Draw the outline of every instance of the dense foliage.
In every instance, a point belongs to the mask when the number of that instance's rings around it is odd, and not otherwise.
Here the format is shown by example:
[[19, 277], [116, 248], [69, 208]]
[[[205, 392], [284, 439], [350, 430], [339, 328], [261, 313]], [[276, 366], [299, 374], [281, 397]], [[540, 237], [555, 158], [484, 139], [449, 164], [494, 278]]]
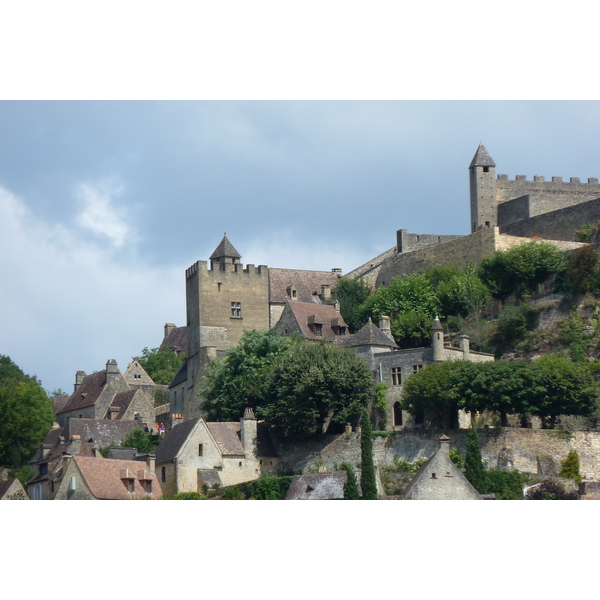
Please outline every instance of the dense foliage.
[[0, 355], [0, 421], [2, 428], [0, 439], [0, 466], [20, 467], [30, 459], [52, 425], [54, 418], [51, 401], [37, 379], [27, 375], [7, 356]]
[[246, 407], [255, 408], [264, 404], [268, 378], [273, 362], [281, 355], [288, 352], [297, 339], [289, 337], [284, 337], [274, 330], [245, 332], [236, 347], [229, 350], [223, 359], [210, 362], [201, 393], [203, 400], [202, 408], [206, 412], [208, 420], [223, 421], [231, 421], [240, 419]]
[[481, 448], [477, 431], [474, 427], [470, 427], [467, 434], [465, 463], [464, 466], [465, 472], [465, 476], [477, 491], [481, 494], [487, 493], [489, 485], [485, 468], [482, 458]]
[[142, 351], [141, 356], [133, 357], [132, 360], [138, 361], [154, 382], [159, 385], [169, 385], [177, 373], [187, 355], [183, 353], [176, 354], [172, 349], [163, 346], [159, 348], [148, 349], [146, 346]]
[[576, 450], [571, 450], [568, 455], [566, 459], [562, 463], [560, 472], [558, 474], [559, 477], [572, 478], [577, 484], [582, 483], [582, 479], [580, 471], [580, 465], [579, 456]]
[[359, 310], [361, 306], [371, 294], [371, 288], [364, 282], [360, 279], [356, 278], [352, 279], [340, 277], [333, 292], [335, 299], [340, 303], [340, 311], [351, 332], [354, 333], [367, 323], [367, 318], [361, 315]]
[[402, 394], [403, 408], [414, 415], [425, 412], [431, 420], [443, 423], [453, 411], [460, 408], [469, 411], [491, 411], [499, 413], [503, 425], [507, 424], [506, 418], [508, 414], [529, 414], [541, 417], [547, 427], [554, 428], [557, 416], [562, 415], [590, 416], [596, 408], [598, 400], [598, 391], [590, 368], [584, 363], [578, 363], [559, 355], [546, 355], [529, 364], [522, 361], [516, 361], [473, 363], [468, 361], [450, 361], [428, 365], [406, 381]]
[[347, 462], [343, 462], [339, 467], [346, 472], [347, 476], [346, 482], [344, 485], [344, 489], [343, 498], [346, 500], [356, 500], [360, 499], [360, 498], [357, 480], [351, 465]]
[[269, 373], [263, 403], [257, 407], [257, 415], [273, 427], [274, 434], [294, 440], [326, 432], [331, 423], [343, 425], [348, 422], [356, 422], [362, 410], [366, 408], [374, 396], [374, 384], [372, 375], [365, 361], [351, 350], [338, 347], [326, 342], [302, 341], [294, 344], [273, 363]]

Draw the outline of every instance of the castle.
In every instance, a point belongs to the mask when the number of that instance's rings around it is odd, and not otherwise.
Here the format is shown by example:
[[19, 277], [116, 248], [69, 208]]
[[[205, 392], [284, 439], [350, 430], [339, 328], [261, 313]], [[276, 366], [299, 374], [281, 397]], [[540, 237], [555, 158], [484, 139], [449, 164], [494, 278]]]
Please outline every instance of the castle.
[[[463, 338], [460, 348], [453, 348], [446, 343], [438, 321], [434, 325], [431, 348], [397, 350], [389, 331], [389, 322], [382, 321], [379, 328], [372, 324], [352, 336], [346, 335], [346, 326], [339, 312], [329, 306], [331, 293], [341, 275], [339, 268], [328, 271], [302, 271], [241, 264], [241, 256], [225, 235], [210, 257], [210, 269], [206, 261], [198, 261], [186, 270], [187, 340], [188, 358], [170, 386], [170, 413], [185, 421], [201, 415], [197, 391], [209, 362], [237, 344], [244, 331], [276, 328], [284, 334], [294, 328], [309, 339], [325, 339], [322, 332], [327, 331], [329, 339], [353, 348], [366, 359], [379, 380], [388, 384], [388, 422], [393, 429], [418, 424], [400, 410], [399, 395], [404, 378], [430, 362], [449, 359], [455, 356], [478, 361], [494, 360], [491, 355], [472, 352], [467, 338]], [[531, 182], [519, 174], [514, 181], [502, 174], [495, 176], [496, 164], [484, 146], [480, 144], [469, 166], [470, 188], [470, 235], [413, 234], [401, 229], [396, 232], [396, 245], [345, 276], [362, 278], [374, 287], [385, 286], [396, 276], [414, 273], [429, 265], [457, 264], [463, 268], [470, 262], [476, 264], [497, 250], [505, 250], [533, 239], [542, 239], [567, 252], [586, 245], [577, 241], [577, 229], [600, 219], [600, 185], [597, 178], [590, 178], [585, 184], [575, 177], [564, 183], [561, 177], [552, 177], [550, 182], [537, 174]]]

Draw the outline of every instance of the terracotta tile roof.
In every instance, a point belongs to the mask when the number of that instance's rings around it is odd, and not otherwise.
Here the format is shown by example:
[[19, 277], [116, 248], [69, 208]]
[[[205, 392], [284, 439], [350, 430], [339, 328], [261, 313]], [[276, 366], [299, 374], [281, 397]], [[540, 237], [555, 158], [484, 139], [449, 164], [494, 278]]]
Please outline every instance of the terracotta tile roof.
[[[332, 341], [341, 336], [337, 336], [332, 328], [337, 326], [344, 327], [348, 332], [348, 328], [340, 313], [338, 313], [332, 305], [325, 305], [301, 302], [289, 302], [283, 311], [291, 311], [304, 337], [311, 340], [325, 340]], [[311, 326], [315, 327], [316, 323], [321, 325], [322, 335], [316, 335], [315, 331]]]
[[283, 303], [291, 299], [288, 293], [288, 288], [295, 287], [297, 296], [296, 300], [300, 302], [307, 302], [320, 301], [319, 295], [322, 293], [321, 285], [329, 285], [332, 291], [340, 278], [340, 274], [329, 271], [312, 271], [287, 269], [269, 268], [270, 302], [274, 302]]
[[[152, 498], [162, 498], [162, 491], [156, 475], [149, 472], [145, 463], [140, 461], [117, 460], [77, 456], [73, 458], [92, 494], [98, 499], [126, 500], [146, 496], [145, 490], [141, 482], [148, 479], [152, 480]], [[124, 478], [133, 479], [133, 493], [128, 492]]]
[[182, 326], [180, 327], [176, 327], [171, 330], [168, 335], [163, 338], [161, 345], [171, 349], [174, 349], [178, 352], [188, 353], [187, 330], [187, 326]]
[[106, 372], [103, 370], [90, 375], [86, 375], [76, 391], [71, 395], [69, 399], [65, 404], [57, 413], [62, 413], [87, 407], [94, 405], [101, 393], [106, 379]]
[[206, 424], [209, 430], [216, 442], [222, 455], [244, 456], [245, 452], [240, 437], [240, 422], [210, 422]]

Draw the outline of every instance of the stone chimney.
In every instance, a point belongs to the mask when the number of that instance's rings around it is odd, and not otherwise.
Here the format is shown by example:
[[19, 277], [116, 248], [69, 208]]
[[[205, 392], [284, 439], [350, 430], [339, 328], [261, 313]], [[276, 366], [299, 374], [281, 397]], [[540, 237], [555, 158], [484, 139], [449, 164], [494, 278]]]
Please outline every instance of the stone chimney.
[[173, 323], [165, 323], [164, 328], [164, 337], [166, 338], [176, 327], [177, 326]]
[[391, 331], [390, 318], [391, 317], [382, 315], [379, 320], [379, 328], [390, 340], [394, 341]]
[[440, 446], [440, 448], [445, 455], [449, 457], [450, 449], [450, 438], [444, 434], [439, 438]]
[[470, 340], [469, 336], [465, 335], [461, 335], [460, 338], [459, 346], [463, 353], [463, 358], [464, 360], [468, 360], [470, 355]]
[[178, 425], [183, 422], [183, 417], [181, 413], [172, 413], [171, 416], [171, 428], [176, 427], [174, 426]]
[[330, 301], [331, 297], [331, 289], [329, 285], [325, 284], [321, 285], [321, 294], [322, 300], [326, 303]]
[[240, 438], [245, 451], [246, 459], [258, 459], [257, 448], [257, 421], [252, 408], [248, 407], [244, 410], [244, 415], [240, 421]]
[[156, 461], [155, 454], [149, 454], [147, 457], [147, 461], [148, 469], [151, 473], [155, 473], [156, 465]]
[[109, 384], [115, 381], [120, 373], [116, 359], [109, 359], [106, 364], [106, 383]]
[[76, 434], [72, 434], [70, 438], [70, 442], [68, 447], [66, 453], [70, 455], [79, 455], [81, 452], [82, 441], [81, 440], [81, 436]]
[[75, 382], [74, 387], [74, 392], [76, 392], [81, 384], [86, 374], [85, 372], [80, 370], [76, 372]]

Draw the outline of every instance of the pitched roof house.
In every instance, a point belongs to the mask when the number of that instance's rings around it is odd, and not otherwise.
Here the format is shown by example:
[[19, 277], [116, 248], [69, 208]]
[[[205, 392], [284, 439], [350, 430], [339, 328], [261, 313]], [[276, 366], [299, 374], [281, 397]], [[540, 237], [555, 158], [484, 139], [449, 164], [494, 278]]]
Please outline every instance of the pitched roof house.
[[147, 463], [139, 461], [106, 459], [100, 457], [70, 456], [65, 460], [64, 473], [54, 498], [58, 500], [126, 500], [146, 498], [153, 499], [158, 499], [162, 497], [162, 491], [154, 470], [154, 457], [151, 455]]
[[0, 500], [29, 500], [29, 498], [19, 479], [15, 478], [7, 481], [0, 481]]
[[450, 459], [449, 453], [450, 447], [450, 438], [442, 434], [440, 438], [440, 447], [421, 467], [407, 487], [403, 495], [405, 500], [479, 500], [483, 498]]
[[69, 418], [105, 419], [116, 420], [137, 420], [150, 428], [154, 426], [155, 418], [153, 399], [148, 393], [148, 389], [152, 388], [154, 384], [136, 360], [131, 364], [125, 376], [121, 373], [115, 359], [107, 361], [105, 370], [88, 375], [81, 371], [77, 372], [73, 394], [56, 414], [57, 420], [61, 426], [65, 426]]
[[263, 423], [258, 423], [251, 408], [246, 410], [240, 422], [207, 422], [200, 417], [182, 422], [171, 429], [156, 450], [156, 459], [157, 471], [165, 494], [171, 495], [179, 491], [202, 491], [204, 485], [210, 486], [214, 484], [225, 486], [250, 481], [259, 477], [261, 473], [273, 471], [277, 464], [277, 455], [267, 430]]
[[274, 329], [283, 335], [289, 335], [295, 333], [301, 334], [305, 339], [335, 341], [343, 338], [347, 335], [348, 327], [336, 306], [319, 304], [308, 302], [290, 302], [285, 305], [281, 316]]

